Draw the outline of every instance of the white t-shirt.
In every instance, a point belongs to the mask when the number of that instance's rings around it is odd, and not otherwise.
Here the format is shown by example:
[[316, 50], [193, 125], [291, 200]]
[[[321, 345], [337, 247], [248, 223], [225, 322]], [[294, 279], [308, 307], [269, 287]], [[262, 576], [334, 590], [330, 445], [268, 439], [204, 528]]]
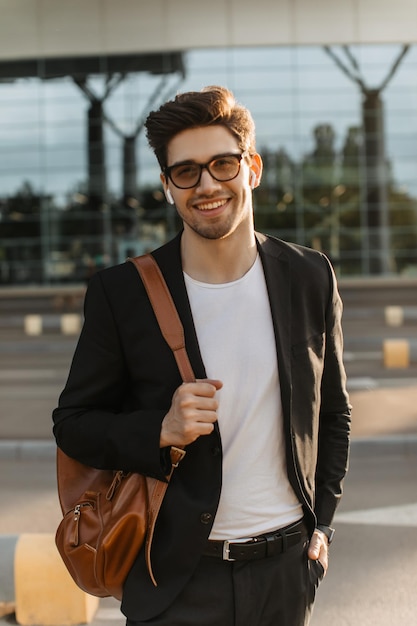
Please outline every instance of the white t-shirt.
[[217, 393], [219, 404], [218, 419], [223, 451], [223, 480], [220, 501], [210, 538], [223, 540], [257, 535], [286, 526], [302, 518], [302, 508], [288, 480], [285, 462], [285, 450], [276, 347], [270, 307], [260, 255], [249, 271], [239, 280], [223, 284], [210, 284], [197, 281], [185, 274], [186, 285], [203, 360], [208, 377], [222, 380], [224, 386]]

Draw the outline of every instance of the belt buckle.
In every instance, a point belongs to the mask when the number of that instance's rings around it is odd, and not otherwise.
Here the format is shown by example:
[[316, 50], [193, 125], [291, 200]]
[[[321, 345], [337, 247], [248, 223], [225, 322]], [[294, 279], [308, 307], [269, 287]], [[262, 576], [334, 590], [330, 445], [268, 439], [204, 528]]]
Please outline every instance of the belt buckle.
[[250, 538], [235, 539], [233, 540], [224, 540], [223, 544], [222, 559], [226, 561], [232, 562], [236, 560], [236, 559], [230, 557], [230, 545], [232, 545], [242, 543], [248, 543], [252, 541], [256, 541], [254, 540], [256, 539], [248, 537]]

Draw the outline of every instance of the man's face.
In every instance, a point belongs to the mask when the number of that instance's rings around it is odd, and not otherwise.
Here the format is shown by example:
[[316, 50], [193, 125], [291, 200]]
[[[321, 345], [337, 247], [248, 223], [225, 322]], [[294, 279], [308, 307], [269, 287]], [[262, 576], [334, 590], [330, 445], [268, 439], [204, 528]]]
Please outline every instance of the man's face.
[[[161, 176], [162, 181], [171, 191], [178, 212], [183, 221], [185, 230], [190, 229], [198, 235], [206, 239], [223, 239], [245, 225], [253, 228], [252, 201], [252, 191], [250, 183], [250, 166], [244, 157], [240, 165], [240, 170], [235, 179], [223, 182], [215, 180], [206, 169], [202, 169], [201, 178], [197, 185], [189, 189], [179, 189], [170, 181]], [[225, 126], [214, 126], [194, 128], [183, 131], [174, 137], [168, 145], [167, 154], [168, 167], [184, 162], [202, 164], [207, 163], [219, 155], [234, 154], [241, 154], [237, 141]]]

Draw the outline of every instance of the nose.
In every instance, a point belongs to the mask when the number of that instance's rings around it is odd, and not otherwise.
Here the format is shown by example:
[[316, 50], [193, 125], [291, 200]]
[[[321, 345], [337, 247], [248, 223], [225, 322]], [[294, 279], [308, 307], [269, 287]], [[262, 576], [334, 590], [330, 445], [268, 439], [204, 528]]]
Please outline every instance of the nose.
[[220, 183], [213, 178], [206, 167], [202, 169], [200, 180], [196, 188], [198, 190], [201, 192], [208, 193], [213, 189], [217, 189], [219, 187]]

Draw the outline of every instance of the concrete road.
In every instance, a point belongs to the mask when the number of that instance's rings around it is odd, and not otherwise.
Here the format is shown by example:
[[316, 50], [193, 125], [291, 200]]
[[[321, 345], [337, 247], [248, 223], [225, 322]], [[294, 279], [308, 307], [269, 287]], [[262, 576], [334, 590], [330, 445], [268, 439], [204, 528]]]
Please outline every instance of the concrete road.
[[[417, 438], [410, 436], [405, 439], [354, 441], [352, 449], [351, 467], [345, 486], [345, 494], [335, 522], [337, 533], [331, 552], [330, 570], [319, 590], [312, 626], [417, 626]], [[60, 517], [55, 485], [55, 468], [52, 450], [33, 443], [20, 448], [20, 460], [6, 458], [4, 451], [0, 461], [0, 495], [2, 506], [0, 518], [0, 535], [14, 535], [27, 532], [54, 532]], [[100, 609], [94, 621], [94, 626], [121, 626], [124, 622], [115, 600], [100, 600]], [[4, 618], [0, 623], [12, 623]]]
[[336, 536], [331, 549], [329, 571], [319, 590], [312, 626], [417, 626], [417, 438], [408, 439], [408, 445], [399, 442], [385, 445], [377, 442], [357, 442], [353, 444], [350, 470], [345, 485], [345, 494], [335, 520]]
[[76, 343], [76, 337], [68, 337], [55, 333], [50, 333], [37, 337], [27, 337], [20, 330], [0, 331], [0, 439], [26, 438], [31, 439], [48, 439], [52, 438], [51, 427], [51, 412], [57, 404], [59, 394], [62, 390], [66, 380], [72, 356]]
[[[382, 312], [382, 304], [348, 302], [345, 318], [346, 364], [354, 409], [354, 438], [350, 471], [345, 486], [345, 494], [335, 522], [337, 533], [332, 549], [329, 573], [319, 590], [312, 626], [417, 626], [417, 343], [417, 321], [414, 292], [406, 292], [410, 295], [405, 322], [400, 328], [387, 328]], [[51, 414], [65, 381], [77, 337], [59, 334], [57, 319], [49, 317], [44, 334], [38, 337], [26, 337], [22, 331], [22, 311], [9, 310], [0, 321], [0, 536], [32, 532], [54, 532], [61, 517], [56, 494], [54, 454], [51, 430]], [[382, 361], [382, 341], [386, 337], [405, 338], [410, 341], [413, 359], [406, 370], [386, 370]], [[114, 599], [102, 600], [93, 626], [122, 626], [125, 622]], [[2, 618], [0, 624], [13, 624], [12, 618]]]
[[[51, 414], [65, 383], [76, 342], [76, 337], [63, 335], [52, 329], [37, 337], [26, 337], [20, 328], [0, 328], [0, 439], [20, 438], [51, 439]], [[382, 353], [382, 341], [386, 330], [382, 323], [372, 323], [368, 321], [365, 327], [348, 326], [349, 331], [346, 336], [345, 360], [348, 377], [348, 384], [351, 392], [382, 388], [400, 388], [404, 386], [417, 385], [417, 325], [401, 329], [403, 336], [407, 336], [413, 348], [413, 360], [407, 369], [386, 369], [383, 364]], [[398, 337], [401, 330], [395, 329], [395, 333]], [[414, 359], [414, 344], [416, 344], [416, 355]]]

